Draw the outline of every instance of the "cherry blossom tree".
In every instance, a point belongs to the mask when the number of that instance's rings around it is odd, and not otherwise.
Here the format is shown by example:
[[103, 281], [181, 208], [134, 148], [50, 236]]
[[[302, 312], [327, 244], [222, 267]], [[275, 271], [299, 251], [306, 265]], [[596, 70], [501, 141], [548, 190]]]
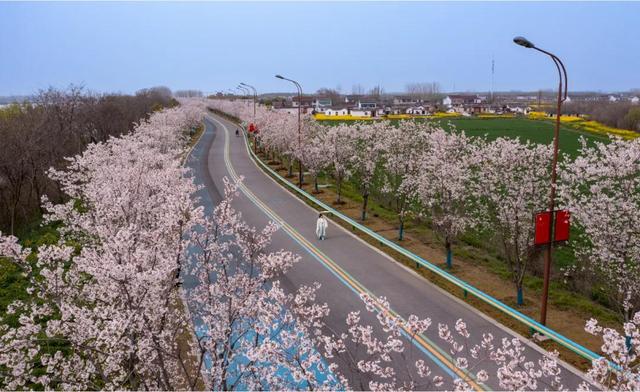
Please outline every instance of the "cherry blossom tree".
[[[623, 325], [624, 335], [614, 329], [600, 326], [596, 319], [591, 319], [586, 323], [585, 330], [589, 333], [602, 338], [601, 350], [604, 356], [593, 361], [592, 366], [587, 374], [590, 379], [605, 387], [605, 389], [619, 391], [635, 391], [640, 390], [640, 365], [638, 361], [638, 353], [640, 353], [640, 311]], [[583, 382], [581, 389], [587, 390], [591, 387]]]
[[384, 153], [385, 144], [383, 141], [387, 136], [387, 131], [391, 126], [388, 121], [379, 121], [372, 123], [359, 123], [352, 125], [350, 133], [353, 153], [350, 161], [351, 169], [351, 176], [355, 179], [358, 184], [363, 201], [361, 212], [361, 219], [365, 221], [368, 202], [372, 187], [377, 177], [380, 177], [380, 166]]
[[477, 216], [471, 213], [473, 206], [472, 177], [478, 166], [477, 162], [479, 157], [476, 145], [463, 133], [454, 132], [448, 133], [441, 129], [437, 129], [427, 134], [422, 154], [417, 157], [417, 169], [409, 180], [412, 187], [417, 191], [420, 209], [430, 217], [433, 229], [444, 239], [447, 256], [446, 261], [448, 268], [452, 267], [452, 253], [451, 246], [458, 236], [478, 223]]
[[65, 170], [50, 170], [50, 177], [58, 182], [71, 200], [57, 206], [45, 200], [48, 221], [61, 222], [60, 243], [37, 248], [37, 261], [33, 264], [16, 251], [14, 240], [10, 241], [14, 261], [29, 279], [34, 300], [27, 303], [17, 302], [10, 306], [9, 312], [18, 315], [19, 325], [14, 328], [3, 324], [0, 354], [0, 366], [11, 370], [5, 380], [7, 389], [21, 389], [35, 384], [47, 388], [75, 389], [122, 388], [172, 389], [195, 385], [181, 367], [180, 349], [174, 336], [184, 333], [189, 324], [177, 309], [181, 305], [177, 278], [185, 248], [183, 237], [195, 216], [190, 195], [197, 189], [180, 163], [186, 140], [184, 130], [199, 121], [203, 108], [186, 101], [181, 107], [158, 112], [137, 126], [133, 133], [104, 143], [90, 145], [84, 153], [71, 159]]
[[354, 153], [351, 135], [353, 128], [344, 124], [340, 124], [328, 128], [322, 140], [329, 161], [331, 166], [333, 177], [336, 183], [337, 198], [335, 203], [342, 204], [341, 196], [342, 186], [345, 179], [351, 175], [350, 163]]
[[212, 219], [203, 223], [203, 230], [193, 232], [193, 248], [190, 274], [196, 278], [197, 285], [188, 293], [191, 303], [196, 304], [192, 312], [194, 319], [199, 320], [199, 346], [203, 357], [208, 356], [211, 364], [205, 369], [213, 390], [304, 389], [333, 389], [341, 382], [330, 371], [327, 378], [318, 377], [319, 372], [328, 371], [322, 357], [314, 347], [314, 337], [320, 335], [319, 327], [328, 313], [327, 304], [315, 304], [315, 292], [320, 285], [299, 287], [294, 293], [285, 293], [277, 280], [300, 258], [288, 251], [267, 252], [266, 248], [270, 243], [271, 236], [277, 228], [273, 223], [260, 231], [248, 226], [231, 206], [232, 197], [239, 185], [227, 183], [225, 178], [225, 197], [215, 209]]
[[499, 138], [494, 141], [482, 144], [477, 150], [479, 167], [474, 180], [474, 192], [479, 201], [477, 209], [484, 223], [494, 235], [503, 250], [505, 260], [511, 273], [511, 277], [517, 291], [517, 305], [523, 305], [523, 294], [522, 285], [529, 263], [538, 256], [534, 244], [534, 214], [547, 208], [549, 168], [551, 159], [551, 146], [533, 144], [529, 142], [523, 143], [518, 140], [503, 138]]
[[318, 175], [329, 166], [330, 162], [326, 153], [326, 147], [324, 143], [324, 134], [327, 132], [326, 127], [321, 125], [315, 121], [308, 121], [305, 128], [307, 131], [306, 141], [302, 148], [303, 153], [301, 158], [304, 166], [309, 172], [313, 178], [314, 184], [314, 193], [319, 193], [318, 182]]
[[293, 162], [299, 150], [297, 140], [297, 117], [286, 113], [279, 113], [272, 111], [265, 115], [258, 124], [260, 129], [259, 140], [269, 149], [276, 152], [283, 158], [287, 164], [289, 177], [293, 176]]
[[[346, 316], [346, 333], [332, 333], [325, 320], [329, 312], [327, 305], [316, 303], [317, 283], [286, 292], [278, 281], [299, 258], [289, 251], [268, 251], [275, 224], [259, 230], [248, 226], [231, 206], [231, 198], [239, 185], [226, 183], [225, 197], [208, 218], [192, 197], [197, 189], [188, 171], [180, 165], [186, 143], [184, 128], [198, 124], [203, 107], [186, 102], [179, 108], [158, 112], [137, 127], [134, 133], [90, 146], [84, 153], [69, 160], [68, 168], [49, 172], [71, 199], [64, 204], [45, 203], [49, 221], [61, 222], [61, 242], [37, 248], [32, 261], [14, 238], [0, 235], [0, 257], [9, 257], [28, 277], [34, 301], [12, 303], [7, 312], [18, 315], [18, 325], [0, 325], [0, 367], [4, 389], [21, 389], [34, 387], [68, 389], [193, 389], [199, 384], [201, 370], [207, 362], [205, 382], [214, 389], [350, 389], [345, 371], [357, 371], [370, 389], [426, 389], [440, 386], [445, 380], [433, 375], [422, 359], [410, 364], [411, 372], [406, 372], [405, 344], [430, 328], [431, 320], [410, 316], [406, 320], [393, 313], [386, 299], [363, 295], [366, 308], [376, 313], [379, 326], [365, 325], [357, 311]], [[442, 324], [438, 326], [441, 338], [450, 344], [455, 366], [481, 381], [490, 377], [479, 361], [488, 358], [503, 369], [497, 375], [504, 388], [536, 388], [531, 379], [555, 375], [552, 360], [537, 365], [526, 362], [517, 341], [508, 341], [494, 350], [484, 338], [486, 356], [472, 355], [481, 349], [469, 346], [470, 358]], [[192, 325], [181, 310], [183, 277], [192, 276], [198, 284], [186, 294], [191, 304], [190, 313], [198, 328], [196, 341], [179, 344], [179, 336], [187, 334]], [[471, 336], [460, 319], [453, 328], [462, 339]], [[472, 378], [463, 378], [454, 381], [455, 388], [465, 389]], [[342, 357], [349, 368], [343, 370], [332, 359]]]
[[588, 147], [583, 139], [579, 156], [573, 161], [566, 161], [562, 166], [559, 194], [565, 205], [570, 211], [574, 222], [582, 229], [579, 241], [574, 241], [577, 255], [587, 261], [585, 266], [601, 277], [600, 281], [606, 286], [613, 305], [617, 307], [627, 322], [635, 312], [640, 302], [640, 140], [626, 141], [615, 137], [607, 144], [598, 142], [592, 147]]
[[380, 192], [392, 200], [390, 205], [397, 214], [399, 223], [398, 239], [403, 240], [405, 220], [412, 211], [412, 205], [416, 202], [417, 194], [413, 179], [417, 174], [422, 147], [426, 142], [426, 135], [433, 129], [429, 123], [419, 123], [412, 121], [401, 121], [397, 126], [388, 128], [385, 136], [382, 140], [385, 145], [384, 149], [385, 153], [383, 161], [383, 185]]
[[[438, 323], [438, 336], [450, 346], [449, 352], [452, 356], [457, 367], [465, 371], [467, 375], [474, 374], [476, 380], [483, 383], [491, 379], [491, 375], [495, 374], [499, 387], [505, 390], [564, 390], [560, 367], [557, 360], [558, 352], [547, 352], [536, 361], [528, 360], [524, 354], [526, 344], [516, 337], [504, 337], [497, 343], [491, 333], [482, 332], [482, 338], [479, 344], [470, 344], [473, 331], [469, 331], [467, 325], [462, 319], [458, 319], [455, 324], [453, 330], [446, 324]], [[470, 390], [469, 382], [471, 378], [466, 377], [453, 381], [457, 389]], [[490, 373], [486, 370], [489, 366], [496, 369]]]

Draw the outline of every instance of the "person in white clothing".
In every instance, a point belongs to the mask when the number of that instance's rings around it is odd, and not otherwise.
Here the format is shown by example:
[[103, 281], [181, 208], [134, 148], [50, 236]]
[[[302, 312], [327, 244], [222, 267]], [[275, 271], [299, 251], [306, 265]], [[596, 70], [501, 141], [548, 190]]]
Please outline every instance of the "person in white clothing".
[[328, 226], [328, 222], [326, 218], [321, 214], [319, 214], [316, 225], [316, 233], [317, 237], [321, 240], [324, 240], [326, 237], [326, 230]]

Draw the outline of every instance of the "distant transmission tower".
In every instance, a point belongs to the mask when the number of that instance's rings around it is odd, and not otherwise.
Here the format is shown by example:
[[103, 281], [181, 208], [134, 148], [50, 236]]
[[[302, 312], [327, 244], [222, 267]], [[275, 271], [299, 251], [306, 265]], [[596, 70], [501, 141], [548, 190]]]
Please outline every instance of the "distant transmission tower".
[[490, 93], [490, 102], [493, 103], [494, 99], [493, 89], [494, 87], [494, 80], [495, 66], [495, 62], [492, 54], [491, 74]]

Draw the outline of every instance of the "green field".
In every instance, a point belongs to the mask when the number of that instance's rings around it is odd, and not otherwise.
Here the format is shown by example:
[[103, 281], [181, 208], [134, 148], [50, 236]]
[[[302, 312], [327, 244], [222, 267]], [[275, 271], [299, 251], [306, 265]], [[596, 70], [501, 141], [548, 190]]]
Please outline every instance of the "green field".
[[[431, 120], [440, 122], [447, 129], [449, 123], [460, 130], [464, 130], [467, 135], [472, 136], [485, 136], [491, 140], [500, 137], [519, 137], [522, 141], [527, 140], [537, 143], [548, 144], [553, 141], [553, 135], [555, 124], [550, 121], [532, 120], [523, 118], [501, 119], [456, 118], [447, 120]], [[561, 126], [560, 137], [560, 150], [574, 157], [580, 147], [580, 138], [584, 137], [590, 144], [596, 141], [608, 142], [608, 138], [590, 133], [580, 131], [566, 127]]]
[[[425, 120], [419, 119], [415, 121], [429, 121], [441, 124], [445, 129], [449, 129], [453, 126], [471, 136], [487, 137], [490, 141], [499, 137], [507, 137], [518, 138], [537, 143], [547, 144], [551, 143], [553, 139], [554, 123], [550, 121], [534, 120], [523, 118], [484, 119], [478, 118], [451, 118], [449, 119]], [[608, 142], [608, 138], [598, 135], [561, 126], [560, 139], [560, 150], [570, 156], [575, 157], [580, 146], [579, 138], [583, 137], [591, 144], [596, 141]], [[330, 121], [326, 120], [322, 122], [338, 123], [338, 121]], [[397, 122], [397, 120], [392, 120], [392, 122]]]

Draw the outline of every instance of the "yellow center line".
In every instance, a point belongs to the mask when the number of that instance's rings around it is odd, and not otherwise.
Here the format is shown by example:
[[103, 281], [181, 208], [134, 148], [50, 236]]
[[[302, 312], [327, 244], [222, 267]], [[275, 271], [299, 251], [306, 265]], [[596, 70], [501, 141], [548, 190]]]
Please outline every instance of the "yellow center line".
[[[407, 321], [391, 309], [387, 309], [380, 304], [380, 300], [369, 290], [355, 279], [304, 237], [295, 229], [280, 217], [241, 182], [239, 186], [242, 192], [255, 204], [277, 223], [290, 235], [311, 253], [317, 257], [321, 262], [344, 282], [353, 291], [359, 294], [368, 294], [373, 300], [378, 311], [390, 314], [394, 317], [401, 321], [402, 329], [407, 337], [412, 339], [450, 369], [459, 377], [464, 380], [475, 390], [480, 391], [488, 389], [484, 384], [475, 382], [473, 375], [455, 366], [450, 356], [422, 334], [415, 334], [403, 325]], [[238, 182], [239, 178], [229, 158], [229, 139], [227, 127], [216, 119], [213, 120], [217, 122], [222, 126], [225, 132], [225, 137], [224, 156], [225, 164], [233, 180]]]

